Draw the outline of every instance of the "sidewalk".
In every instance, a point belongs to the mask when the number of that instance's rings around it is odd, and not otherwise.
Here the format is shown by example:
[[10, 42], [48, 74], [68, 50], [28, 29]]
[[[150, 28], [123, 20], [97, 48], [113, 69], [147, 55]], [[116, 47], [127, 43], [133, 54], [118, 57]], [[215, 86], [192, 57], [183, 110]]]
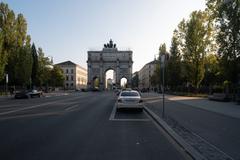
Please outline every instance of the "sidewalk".
[[[167, 100], [172, 101], [179, 103], [202, 109], [213, 112], [221, 114], [235, 118], [240, 118], [240, 105], [238, 105], [234, 102], [225, 102], [211, 101], [206, 98], [198, 97], [193, 97], [179, 96], [171, 95], [167, 95], [165, 96]], [[154, 93], [155, 92], [152, 92], [148, 93], [142, 93], [143, 100], [144, 99], [148, 100], [155, 99], [159, 99], [159, 101], [162, 97], [162, 94]]]
[[[145, 99], [145, 111], [149, 113], [151, 117], [166, 130], [171, 137], [172, 137], [186, 149], [191, 155], [195, 155], [196, 152], [205, 157], [199, 159], [218, 160], [231, 160], [240, 158], [239, 150], [237, 149], [240, 144], [240, 141], [236, 141], [240, 138], [240, 131], [238, 126], [240, 121], [240, 106], [232, 102], [223, 102], [211, 101], [206, 98], [196, 97], [190, 97], [170, 95], [166, 95], [165, 105], [166, 113], [164, 118], [162, 120], [162, 95], [158, 94], [150, 93], [148, 97], [147, 93], [141, 96]], [[200, 156], [196, 156], [192, 156], [195, 158]], [[187, 147], [190, 146], [190, 149]]]
[[173, 101], [184, 104], [194, 107], [210, 111], [221, 114], [236, 118], [240, 118], [240, 106], [233, 102], [225, 102], [211, 101], [206, 98], [194, 97], [187, 97], [179, 96], [167, 95], [166, 97], [168, 100]]

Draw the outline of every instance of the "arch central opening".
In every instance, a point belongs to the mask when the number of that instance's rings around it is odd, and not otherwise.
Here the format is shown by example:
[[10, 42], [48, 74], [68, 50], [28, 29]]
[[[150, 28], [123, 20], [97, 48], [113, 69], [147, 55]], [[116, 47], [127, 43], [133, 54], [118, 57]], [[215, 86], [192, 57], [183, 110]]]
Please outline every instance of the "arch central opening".
[[115, 88], [116, 84], [116, 72], [112, 69], [108, 69], [105, 73], [105, 90], [113, 90]]
[[129, 87], [127, 85], [127, 80], [124, 76], [122, 79], [121, 77], [120, 84], [121, 88], [125, 89], [125, 88]]

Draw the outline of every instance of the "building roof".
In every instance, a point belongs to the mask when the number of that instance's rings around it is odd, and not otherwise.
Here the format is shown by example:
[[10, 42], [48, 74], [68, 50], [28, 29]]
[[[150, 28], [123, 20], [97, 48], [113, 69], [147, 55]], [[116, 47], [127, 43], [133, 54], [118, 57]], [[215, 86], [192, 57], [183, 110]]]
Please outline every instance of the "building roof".
[[64, 61], [66, 62], [62, 62], [55, 65], [78, 65], [76, 64], [71, 61]]
[[150, 65], [155, 65], [159, 63], [161, 61], [157, 60], [154, 60], [146, 64], [138, 71], [139, 73], [145, 68]]
[[152, 64], [156, 64], [160, 62], [159, 60], [154, 60], [150, 62], [145, 65]]
[[86, 70], [86, 69], [77, 64], [73, 63], [75, 62], [69, 61], [64, 61], [66, 62], [62, 62], [54, 65], [70, 65], [77, 66], [82, 69], [85, 70]]

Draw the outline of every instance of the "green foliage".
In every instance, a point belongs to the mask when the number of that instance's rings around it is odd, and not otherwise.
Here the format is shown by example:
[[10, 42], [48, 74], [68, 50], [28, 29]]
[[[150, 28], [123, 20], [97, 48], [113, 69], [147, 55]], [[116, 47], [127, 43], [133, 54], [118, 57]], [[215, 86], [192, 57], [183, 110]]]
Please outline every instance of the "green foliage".
[[38, 70], [37, 74], [38, 84], [41, 88], [44, 85], [49, 85], [50, 81], [51, 69], [52, 64], [49, 58], [44, 56], [44, 51], [43, 53], [42, 48], [38, 48]]
[[167, 85], [173, 89], [175, 88], [182, 83], [181, 68], [181, 61], [180, 48], [179, 50], [180, 45], [180, 41], [178, 35], [178, 31], [176, 30], [174, 30], [173, 37], [172, 36], [172, 41], [170, 49], [170, 57], [167, 63], [166, 74], [167, 75], [166, 77]]
[[0, 80], [3, 79], [4, 73], [5, 68], [8, 62], [8, 58], [15, 50], [14, 44], [16, 43], [15, 36], [15, 15], [13, 11], [8, 8], [8, 5], [2, 2], [0, 4], [0, 26], [1, 42], [0, 61]]
[[138, 88], [139, 84], [139, 77], [138, 72], [135, 72], [134, 75], [136, 76], [133, 76], [132, 81], [132, 88]]
[[37, 78], [38, 68], [38, 56], [36, 48], [34, 42], [31, 48], [31, 52], [33, 61], [32, 66], [32, 75], [31, 73], [32, 86], [36, 86], [38, 82]]
[[160, 57], [163, 55], [167, 56], [165, 57], [166, 59], [165, 58], [166, 62], [169, 56], [169, 53], [167, 52], [166, 45], [165, 43], [162, 44], [160, 44], [159, 51], [159, 56], [158, 61], [159, 63], [156, 64], [156, 67], [154, 73], [150, 78], [150, 82], [152, 86], [159, 87], [160, 87], [160, 86], [162, 83], [162, 78], [161, 80], [162, 73], [161, 68], [162, 66], [160, 65]]
[[3, 46], [3, 36], [1, 31], [0, 33], [0, 81], [3, 80], [4, 76], [5, 66], [7, 63], [7, 55], [8, 54], [4, 53]]
[[190, 20], [189, 19], [186, 23], [185, 33], [184, 35], [185, 41], [183, 53], [183, 58], [184, 62], [185, 72], [187, 79], [195, 88], [198, 88], [200, 84], [204, 77], [204, 70], [205, 72], [204, 65], [205, 55], [206, 55], [209, 42], [209, 31], [210, 31], [208, 23], [208, 16], [205, 12], [199, 11], [195, 11], [191, 13]]
[[159, 87], [161, 83], [160, 74], [160, 63], [157, 63], [156, 66], [154, 73], [150, 78], [150, 82], [152, 86]]
[[217, 38], [217, 42], [219, 46], [218, 52], [220, 57], [221, 57], [220, 62], [222, 69], [224, 73], [225, 79], [230, 81], [234, 84], [237, 84], [240, 73], [240, 17], [240, 1], [238, 0], [230, 0], [226, 1], [214, 0], [208, 0], [207, 2], [208, 8], [214, 15], [216, 26], [218, 29]]
[[63, 71], [60, 67], [55, 65], [51, 71], [51, 74], [50, 85], [54, 87], [62, 87], [64, 83], [65, 78], [63, 72]]
[[[225, 88], [225, 92], [231, 91], [234, 95], [237, 91], [237, 86], [240, 81], [240, 17], [240, 0], [207, 0], [207, 10], [210, 14], [214, 23], [215, 27], [217, 31], [216, 36], [216, 41], [218, 46], [217, 51], [220, 58], [219, 61], [220, 69], [223, 77], [221, 80], [221, 82]], [[226, 86], [224, 82], [228, 82]]]
[[215, 54], [210, 54], [206, 56], [205, 61], [205, 73], [204, 78], [202, 84], [206, 85], [204, 86], [209, 86], [214, 85], [221, 84], [223, 78], [221, 68], [220, 70], [219, 57]]
[[159, 59], [161, 55], [166, 54], [167, 54], [166, 44], [164, 43], [162, 44], [160, 44], [159, 51]]
[[19, 85], [26, 86], [30, 84], [30, 80], [32, 67], [32, 59], [30, 47], [31, 47], [30, 43], [31, 39], [29, 35], [27, 35], [27, 23], [23, 15], [19, 14], [15, 17], [14, 12], [8, 8], [8, 5], [2, 2], [0, 5], [0, 24], [1, 40], [0, 44], [1, 46], [0, 67], [0, 81], [2, 78], [2, 74], [4, 70], [9, 76], [9, 81], [10, 85]]
[[19, 50], [19, 56], [18, 60], [15, 65], [16, 65], [16, 70], [15, 74], [16, 79], [15, 84], [26, 86], [30, 86], [31, 81], [32, 65], [32, 61], [31, 48], [29, 44]]

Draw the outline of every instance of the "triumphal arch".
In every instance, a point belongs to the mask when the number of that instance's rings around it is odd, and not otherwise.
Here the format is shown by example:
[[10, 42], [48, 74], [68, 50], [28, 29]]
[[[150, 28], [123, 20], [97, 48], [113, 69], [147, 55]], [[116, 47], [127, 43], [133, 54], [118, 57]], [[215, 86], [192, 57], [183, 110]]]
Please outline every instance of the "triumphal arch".
[[[132, 56], [132, 51], [130, 50], [118, 50], [116, 46], [116, 43], [115, 45], [111, 39], [108, 44], [104, 44], [103, 50], [93, 51], [88, 51], [88, 58], [87, 62], [88, 66], [88, 89], [95, 89], [104, 90], [106, 87], [106, 82], [105, 84], [106, 78], [106, 73], [109, 69], [114, 71], [114, 80], [115, 78], [114, 85], [116, 87], [120, 87], [120, 82], [122, 78], [126, 78], [128, 87], [131, 87], [132, 69], [132, 63], [133, 65]], [[98, 80], [96, 83], [96, 79]]]

